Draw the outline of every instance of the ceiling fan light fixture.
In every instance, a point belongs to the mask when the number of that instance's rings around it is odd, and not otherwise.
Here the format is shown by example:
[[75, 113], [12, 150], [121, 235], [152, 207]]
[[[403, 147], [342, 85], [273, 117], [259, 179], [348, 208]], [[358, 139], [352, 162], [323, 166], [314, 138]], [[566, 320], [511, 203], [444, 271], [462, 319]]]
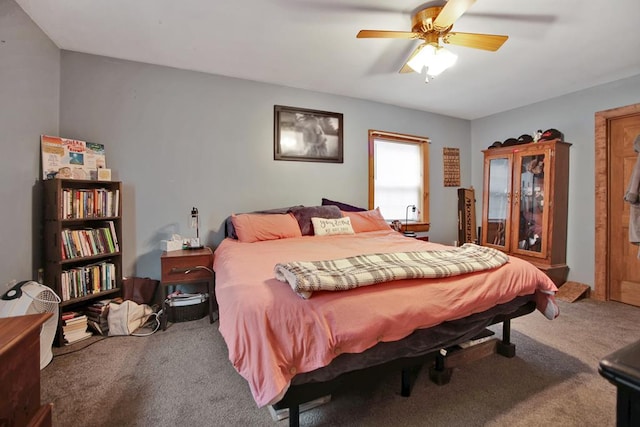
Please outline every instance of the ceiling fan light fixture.
[[443, 6], [433, 6], [428, 3], [414, 13], [411, 19], [411, 31], [379, 30], [362, 30], [357, 34], [357, 38], [385, 38], [421, 40], [422, 44], [417, 46], [399, 71], [404, 74], [413, 71], [421, 73], [425, 67], [428, 78], [436, 76], [456, 63], [457, 55], [441, 47], [441, 43], [495, 52], [508, 40], [508, 35], [474, 33], [452, 32], [454, 23], [473, 5], [476, 0], [447, 0]]
[[432, 60], [436, 52], [436, 47], [432, 44], [425, 44], [416, 55], [407, 62], [407, 65], [417, 73], [421, 73], [424, 67], [428, 67]]
[[427, 67], [427, 74], [432, 77], [437, 76], [447, 69], [454, 65], [457, 60], [457, 55], [454, 53], [442, 47], [438, 47], [435, 51], [429, 63], [424, 65]]

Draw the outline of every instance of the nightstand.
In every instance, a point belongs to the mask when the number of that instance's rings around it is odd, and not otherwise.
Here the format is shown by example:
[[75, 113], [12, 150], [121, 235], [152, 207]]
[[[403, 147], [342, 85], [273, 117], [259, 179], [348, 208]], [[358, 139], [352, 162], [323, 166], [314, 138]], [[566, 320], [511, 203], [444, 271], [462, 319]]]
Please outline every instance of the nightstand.
[[[200, 249], [179, 250], [163, 252], [161, 258], [161, 280], [160, 284], [163, 305], [168, 293], [167, 291], [169, 286], [182, 285], [191, 285], [201, 283], [206, 283], [209, 300], [209, 313], [210, 323], [214, 323], [213, 312], [215, 309], [215, 291], [213, 267], [213, 251], [208, 247], [204, 247]], [[167, 312], [163, 313], [161, 322], [163, 330], [166, 330], [167, 318]]]
[[425, 232], [417, 232], [415, 238], [419, 240], [425, 241], [429, 241], [429, 237], [427, 233]]

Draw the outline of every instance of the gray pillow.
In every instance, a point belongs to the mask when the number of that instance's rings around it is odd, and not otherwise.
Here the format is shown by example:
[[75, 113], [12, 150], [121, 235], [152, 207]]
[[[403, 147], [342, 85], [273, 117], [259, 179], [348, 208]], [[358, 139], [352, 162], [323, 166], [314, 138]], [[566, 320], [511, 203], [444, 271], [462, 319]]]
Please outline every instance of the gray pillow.
[[294, 216], [298, 222], [301, 231], [303, 236], [308, 235], [314, 235], [314, 230], [311, 218], [314, 217], [329, 219], [342, 218], [342, 213], [337, 206], [329, 205], [327, 206], [297, 207], [292, 208], [289, 210]]
[[362, 208], [345, 203], [331, 200], [330, 199], [322, 198], [322, 203], [320, 203], [324, 206], [328, 205], [332, 205], [336, 206], [341, 209], [340, 210], [348, 212], [353, 212], [366, 211], [367, 209]]

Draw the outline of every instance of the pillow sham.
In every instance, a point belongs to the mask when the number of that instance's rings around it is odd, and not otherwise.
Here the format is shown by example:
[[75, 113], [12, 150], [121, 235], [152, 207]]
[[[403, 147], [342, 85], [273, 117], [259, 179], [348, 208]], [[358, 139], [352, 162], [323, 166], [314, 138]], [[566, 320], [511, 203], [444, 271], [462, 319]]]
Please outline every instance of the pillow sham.
[[285, 238], [298, 237], [302, 236], [298, 223], [292, 214], [240, 214], [231, 216], [232, 222], [237, 235], [240, 242], [249, 243], [260, 241], [280, 239]]
[[362, 208], [341, 202], [330, 200], [331, 199], [322, 198], [322, 203], [320, 203], [324, 206], [329, 205], [337, 206], [341, 211], [358, 212], [366, 211], [367, 209]]
[[312, 217], [330, 219], [334, 219], [343, 217], [342, 213], [337, 206], [314, 206], [308, 207], [292, 208], [290, 211], [297, 221], [302, 234], [303, 235], [314, 235], [314, 231], [313, 224], [311, 220]]
[[330, 219], [312, 217], [311, 219], [314, 230], [314, 234], [318, 236], [329, 235], [355, 234], [350, 221], [349, 217]]
[[381, 214], [378, 207], [377, 209], [361, 212], [352, 212], [342, 211], [343, 215], [350, 218], [353, 229], [355, 233], [382, 230], [387, 230], [391, 228]]
[[[284, 214], [288, 213], [290, 209], [300, 207], [304, 207], [301, 205], [297, 205], [293, 206], [285, 207], [281, 208], [277, 208], [266, 210], [247, 212], [245, 213], [252, 214]], [[228, 216], [225, 221], [225, 237], [229, 237], [233, 239], [238, 239], [232, 220], [232, 216]]]

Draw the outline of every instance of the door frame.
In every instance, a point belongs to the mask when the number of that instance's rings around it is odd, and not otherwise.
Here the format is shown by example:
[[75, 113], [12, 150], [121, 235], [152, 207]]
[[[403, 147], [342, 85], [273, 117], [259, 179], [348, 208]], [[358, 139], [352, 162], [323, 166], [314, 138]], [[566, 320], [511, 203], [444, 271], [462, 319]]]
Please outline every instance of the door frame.
[[610, 238], [611, 234], [609, 217], [610, 183], [609, 169], [610, 153], [609, 132], [611, 120], [630, 115], [640, 114], [640, 104], [635, 104], [602, 111], [595, 113], [595, 239], [594, 243], [595, 249], [595, 266], [594, 283], [595, 289], [592, 296], [598, 300], [610, 300], [610, 293], [609, 269], [610, 263]]

